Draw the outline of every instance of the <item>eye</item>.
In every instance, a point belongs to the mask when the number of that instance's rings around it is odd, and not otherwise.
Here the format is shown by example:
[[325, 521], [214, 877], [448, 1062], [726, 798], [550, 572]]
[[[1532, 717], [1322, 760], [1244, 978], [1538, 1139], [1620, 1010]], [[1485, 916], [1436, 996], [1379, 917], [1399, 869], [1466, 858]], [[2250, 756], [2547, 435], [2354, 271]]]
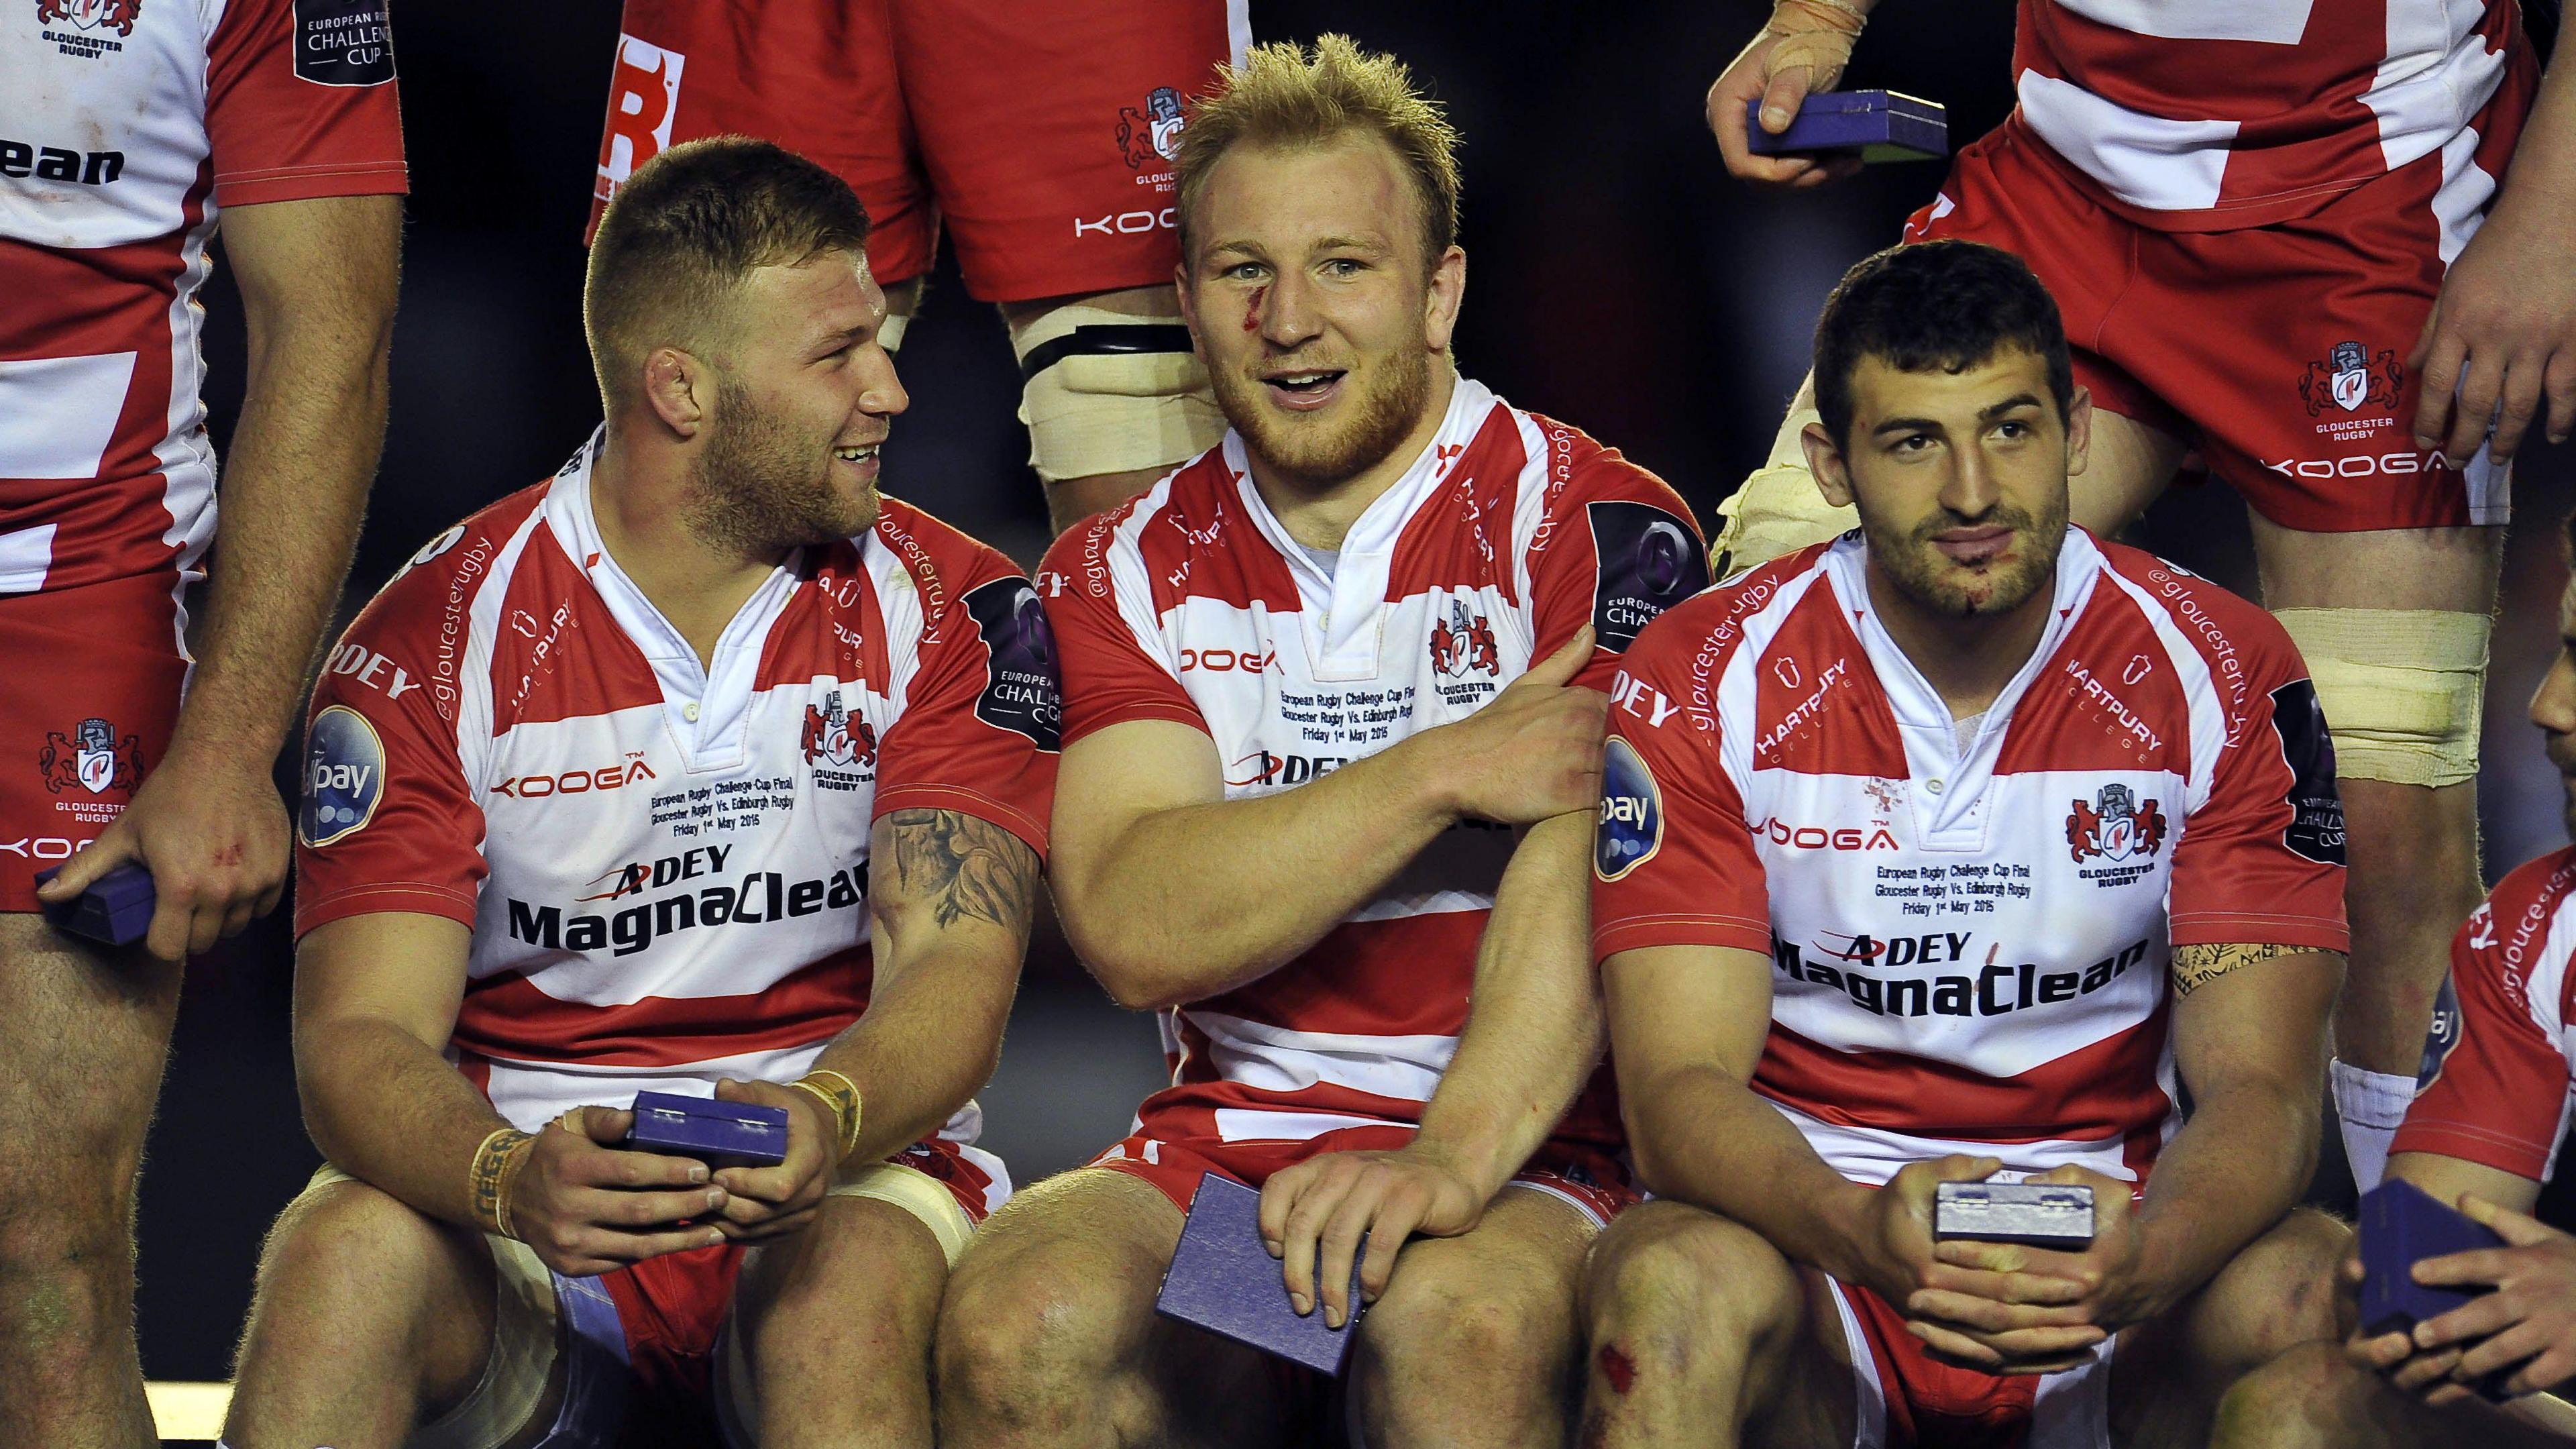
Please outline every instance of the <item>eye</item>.
[[1997, 425], [1996, 432], [1999, 437], [2016, 440], [2032, 436], [2034, 432], [2028, 423], [2020, 420], [2004, 420]]
[[1224, 269], [1222, 275], [1228, 279], [1240, 281], [1256, 281], [1264, 274], [1264, 268], [1258, 263], [1246, 261], [1234, 264]]
[[1934, 441], [1929, 434], [1919, 432], [1906, 435], [1897, 440], [1892, 450], [1899, 453], [1918, 453], [1930, 447]]
[[1323, 266], [1326, 273], [1338, 278], [1347, 278], [1355, 276], [1368, 269], [1367, 264], [1356, 258], [1340, 257], [1328, 260]]

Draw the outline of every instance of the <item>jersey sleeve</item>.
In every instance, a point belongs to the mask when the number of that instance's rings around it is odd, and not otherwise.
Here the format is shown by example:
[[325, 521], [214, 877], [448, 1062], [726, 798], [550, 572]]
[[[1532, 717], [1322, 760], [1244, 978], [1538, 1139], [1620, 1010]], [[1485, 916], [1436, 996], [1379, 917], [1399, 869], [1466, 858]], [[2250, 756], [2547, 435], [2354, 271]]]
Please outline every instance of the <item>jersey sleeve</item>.
[[231, 0], [208, 43], [207, 118], [216, 205], [227, 207], [324, 197], [403, 193], [408, 189], [386, 0]]
[[1561, 499], [1552, 504], [1546, 526], [1546, 546], [1531, 559], [1531, 594], [1535, 624], [1533, 661], [1550, 657], [1588, 623], [1595, 629], [1594, 655], [1573, 683], [1606, 691], [1622, 656], [1646, 624], [1667, 609], [1707, 587], [1710, 580], [1705, 544], [1686, 502], [1657, 476], [1624, 460], [1615, 450], [1601, 450], [1579, 464]]
[[1064, 535], [1050, 551], [1038, 576], [1038, 590], [1056, 639], [1064, 696], [1064, 741], [1070, 743], [1115, 724], [1144, 719], [1170, 720], [1206, 732], [1206, 720], [1167, 663], [1146, 649], [1122, 611], [1110, 556], [1114, 539], [1115, 512]]
[[1062, 716], [1054, 646], [1046, 616], [1029, 581], [996, 555], [968, 576], [969, 584], [924, 634], [918, 669], [907, 689], [903, 709], [881, 743], [874, 815], [910, 808], [956, 811], [989, 821], [1022, 839], [1043, 859], [1046, 854]]
[[[2428, 1082], [2419, 1089], [2390, 1151], [2433, 1153], [2472, 1162], [2536, 1181], [2544, 1180], [2567, 1121], [2570, 1070], [2555, 1041], [2535, 1018], [2526, 994], [2530, 979], [2509, 967], [2498, 930], [2496, 900], [2491, 897], [2458, 932], [2453, 941], [2449, 985], [2456, 1002], [2456, 1023], [2445, 1023], [2439, 1010], [2427, 1052]], [[2437, 1039], [2445, 1024], [2454, 1026], [2448, 1044]]]
[[409, 912], [445, 916], [471, 928], [476, 922], [480, 885], [488, 870], [480, 849], [485, 821], [458, 754], [456, 724], [441, 714], [431, 691], [406, 661], [426, 653], [407, 651], [378, 627], [396, 594], [371, 604], [334, 649], [314, 696], [302, 761], [296, 859], [296, 934], [300, 936], [341, 917], [380, 912]]
[[2174, 946], [2257, 943], [2338, 951], [2350, 949], [2344, 902], [2344, 822], [2336, 784], [2334, 753], [2314, 690], [2288, 639], [2268, 617], [2253, 614], [2242, 653], [2249, 681], [2247, 714], [2218, 759], [2208, 795], [2183, 823], [2174, 856], [2169, 894], [2170, 938]]
[[1681, 707], [1696, 638], [1676, 620], [1648, 629], [1605, 683], [1612, 697], [1594, 856], [1593, 951], [1597, 962], [1623, 950], [1672, 945], [1724, 946], [1769, 954], [1771, 943], [1766, 881], [1738, 790], [1722, 767], [1713, 720], [1695, 720]]

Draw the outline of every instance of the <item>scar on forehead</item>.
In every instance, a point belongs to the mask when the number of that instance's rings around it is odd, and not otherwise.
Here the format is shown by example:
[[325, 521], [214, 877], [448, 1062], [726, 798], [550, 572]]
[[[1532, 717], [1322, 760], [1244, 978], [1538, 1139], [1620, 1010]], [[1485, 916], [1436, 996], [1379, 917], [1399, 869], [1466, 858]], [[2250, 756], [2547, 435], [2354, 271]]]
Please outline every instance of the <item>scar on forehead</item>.
[[1247, 333], [1257, 331], [1261, 324], [1261, 312], [1268, 289], [1268, 283], [1257, 287], [1250, 295], [1242, 328]]

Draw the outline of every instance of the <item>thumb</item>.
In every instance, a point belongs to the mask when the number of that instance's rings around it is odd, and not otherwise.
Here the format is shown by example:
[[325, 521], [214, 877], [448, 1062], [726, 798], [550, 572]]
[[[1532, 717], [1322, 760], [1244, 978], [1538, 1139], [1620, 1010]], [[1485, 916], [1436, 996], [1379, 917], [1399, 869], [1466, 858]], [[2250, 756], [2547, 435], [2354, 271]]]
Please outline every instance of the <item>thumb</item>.
[[111, 827], [85, 849], [77, 851], [52, 879], [36, 888], [40, 902], [59, 904], [73, 899], [117, 865], [135, 856], [136, 850], [131, 832]]
[[716, 1083], [713, 1095], [716, 1100], [731, 1102], [754, 1102], [758, 1099], [749, 1084], [735, 1079], [725, 1078]]
[[599, 1146], [616, 1146], [622, 1144], [633, 1124], [634, 1115], [631, 1110], [592, 1105], [572, 1108], [560, 1122], [569, 1129]]
[[1530, 667], [1514, 684], [1538, 688], [1556, 688], [1565, 686], [1589, 661], [1594, 650], [1595, 632], [1587, 623], [1560, 649]]
[[1785, 132], [1794, 120], [1809, 91], [1813, 67], [1804, 62], [1781, 68], [1770, 75], [1757, 119], [1765, 131], [1775, 135]]
[[1956, 1154], [1942, 1158], [1936, 1165], [1937, 1179], [1943, 1181], [1982, 1181], [2001, 1169], [2003, 1165], [2000, 1159], [1991, 1157], [1972, 1157]]

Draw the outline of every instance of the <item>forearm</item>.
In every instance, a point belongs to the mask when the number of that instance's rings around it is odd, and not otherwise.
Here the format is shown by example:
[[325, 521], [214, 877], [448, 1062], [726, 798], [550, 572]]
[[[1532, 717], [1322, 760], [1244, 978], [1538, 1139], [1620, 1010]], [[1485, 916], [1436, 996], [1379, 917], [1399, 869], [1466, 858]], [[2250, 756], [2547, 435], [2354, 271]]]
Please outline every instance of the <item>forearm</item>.
[[884, 1157], [932, 1135], [991, 1078], [1015, 988], [1019, 960], [1014, 956], [1003, 971], [968, 951], [958, 950], [904, 964], [874, 995], [863, 1018], [828, 1046], [814, 1065], [847, 1076], [860, 1092], [862, 1107], [858, 1143], [848, 1160], [861, 1163]]
[[1865, 1281], [1861, 1226], [1870, 1191], [1835, 1172], [1778, 1109], [1747, 1086], [1714, 1067], [1694, 1065], [1647, 1080], [1633, 1096], [1622, 1083], [1632, 1149], [1647, 1186], [1658, 1195], [1698, 1204], [1754, 1229], [1788, 1257], [1847, 1282]]
[[1441, 1155], [1488, 1200], [1501, 1189], [1556, 1126], [1599, 1060], [1602, 1044], [1602, 1007], [1589, 956], [1589, 868], [1594, 820], [1589, 812], [1546, 820], [1530, 828], [1505, 871], [1479, 947], [1470, 1014], [1453, 1059], [1423, 1113], [1417, 1146]]
[[[2296, 1203], [2314, 1171], [2320, 1126], [2319, 1095], [2312, 1084], [2256, 1082], [2231, 1087], [2198, 1099], [2189, 1122], [2160, 1155], [2139, 1211], [2140, 1280], [2150, 1299], [2138, 1309], [2141, 1318], [2163, 1310], [2207, 1282], [2246, 1245], [2274, 1225]], [[2278, 1151], [2248, 1144], [2278, 1144]]]
[[1431, 731], [1296, 788], [1258, 797], [1178, 807], [1145, 815], [1116, 836], [1076, 883], [1057, 879], [1057, 901], [1074, 945], [1115, 998], [1131, 1008], [1157, 1008], [1206, 997], [1259, 977], [1292, 959], [1353, 914], [1457, 818], [1446, 797]]
[[2558, 218], [2576, 214], [2576, 63], [2563, 58], [2548, 68], [2525, 123], [2495, 207], [2499, 217], [2518, 217], [2524, 213]]
[[392, 1021], [356, 1015], [297, 1029], [295, 1051], [299, 1087], [308, 1132], [331, 1163], [426, 1214], [463, 1226], [480, 1226], [472, 1208], [469, 1174], [478, 1147], [493, 1131], [509, 1125], [444, 1056]]

